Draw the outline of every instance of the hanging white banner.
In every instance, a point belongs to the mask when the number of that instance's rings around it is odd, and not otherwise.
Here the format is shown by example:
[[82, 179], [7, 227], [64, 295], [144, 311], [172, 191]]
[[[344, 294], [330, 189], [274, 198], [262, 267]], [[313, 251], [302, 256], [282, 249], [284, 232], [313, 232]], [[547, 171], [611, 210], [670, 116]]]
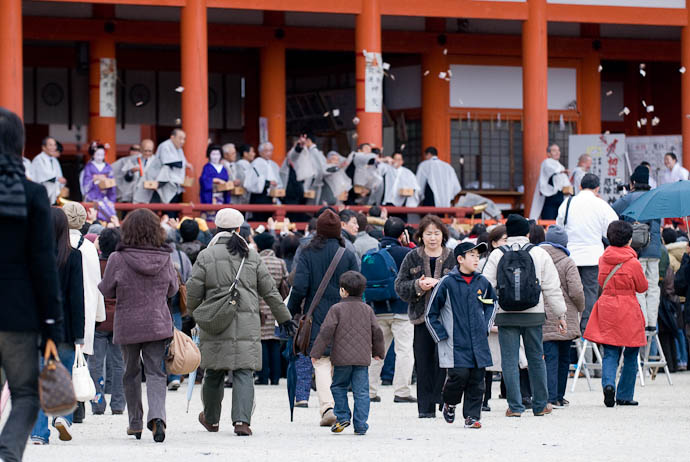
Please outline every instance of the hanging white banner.
[[368, 52], [364, 52], [366, 62], [365, 81], [365, 112], [378, 113], [382, 113], [383, 97], [382, 89], [383, 83], [383, 65], [381, 53], [375, 52]]
[[116, 85], [117, 79], [116, 60], [113, 58], [100, 58], [100, 76], [99, 113], [100, 117], [116, 117]]

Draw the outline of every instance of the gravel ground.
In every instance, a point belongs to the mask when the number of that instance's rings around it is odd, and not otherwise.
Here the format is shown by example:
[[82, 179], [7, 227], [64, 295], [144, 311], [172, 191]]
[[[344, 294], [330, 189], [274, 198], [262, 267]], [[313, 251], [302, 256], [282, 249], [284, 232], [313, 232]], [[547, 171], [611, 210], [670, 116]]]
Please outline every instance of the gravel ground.
[[[417, 419], [416, 404], [394, 404], [392, 387], [382, 387], [382, 403], [372, 403], [369, 421], [370, 429], [366, 436], [355, 436], [351, 426], [338, 436], [318, 426], [317, 398], [313, 392], [309, 409], [295, 409], [295, 422], [290, 423], [285, 386], [257, 386], [256, 397], [257, 404], [252, 424], [254, 436], [247, 438], [236, 437], [231, 431], [229, 389], [219, 433], [212, 434], [205, 431], [196, 420], [201, 408], [198, 384], [193, 395], [189, 415], [186, 411], [186, 382], [179, 391], [167, 393], [168, 428], [166, 441], [162, 444], [154, 443], [150, 432], [145, 432], [140, 442], [126, 436], [127, 416], [91, 416], [88, 404], [85, 423], [73, 426], [74, 439], [70, 442], [60, 442], [54, 429], [49, 446], [27, 446], [25, 461], [116, 461], [173, 460], [178, 461], [251, 460], [336, 460], [470, 460], [474, 461], [493, 460], [527, 461], [554, 460], [630, 461], [635, 460], [683, 460], [687, 451], [687, 436], [690, 429], [690, 372], [673, 374], [674, 386], [669, 386], [663, 376], [636, 389], [635, 398], [641, 402], [639, 407], [604, 408], [600, 381], [593, 382], [593, 391], [589, 391], [585, 380], [578, 381], [578, 391], [566, 395], [571, 403], [569, 408], [555, 410], [551, 416], [535, 417], [529, 411], [518, 419], [505, 417], [506, 401], [495, 399], [490, 402], [492, 411], [482, 415], [482, 430], [464, 429], [460, 418], [453, 426], [446, 423], [438, 413], [436, 419]], [[494, 382], [494, 396], [498, 396], [498, 383]]]

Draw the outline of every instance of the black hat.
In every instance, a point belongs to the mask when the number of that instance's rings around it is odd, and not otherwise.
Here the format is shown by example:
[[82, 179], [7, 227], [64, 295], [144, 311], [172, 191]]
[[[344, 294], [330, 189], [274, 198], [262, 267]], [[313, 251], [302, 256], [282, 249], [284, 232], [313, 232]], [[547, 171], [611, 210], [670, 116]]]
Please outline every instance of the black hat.
[[632, 183], [639, 184], [649, 184], [649, 169], [646, 167], [641, 165], [636, 167], [632, 175], [631, 174], [631, 179]]
[[529, 235], [530, 227], [528, 220], [522, 216], [517, 214], [510, 214], [507, 219], [505, 226], [506, 226], [507, 237], [525, 236]]
[[261, 251], [272, 248], [275, 242], [275, 238], [273, 234], [269, 232], [263, 232], [254, 236], [254, 241], [257, 246], [258, 250]]
[[480, 254], [486, 252], [487, 248], [486, 243], [481, 243], [475, 244], [471, 242], [462, 242], [455, 247], [454, 252], [454, 256], [457, 261], [458, 256], [463, 256], [468, 252], [476, 248]]

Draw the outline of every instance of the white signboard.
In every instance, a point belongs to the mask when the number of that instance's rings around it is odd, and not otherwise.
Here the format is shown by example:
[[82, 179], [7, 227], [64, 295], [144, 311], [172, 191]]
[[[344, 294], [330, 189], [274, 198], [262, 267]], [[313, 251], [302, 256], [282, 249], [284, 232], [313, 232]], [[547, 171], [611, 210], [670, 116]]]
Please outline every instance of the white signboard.
[[378, 113], [382, 113], [383, 93], [383, 65], [381, 53], [375, 52], [364, 52], [366, 62], [365, 79], [365, 112]]
[[264, 143], [269, 141], [268, 126], [268, 118], [264, 117], [260, 117], [259, 120], [259, 137], [260, 143]]
[[664, 157], [667, 152], [672, 152], [677, 156], [678, 162], [682, 165], [682, 135], [673, 135], [671, 136], [626, 137], [626, 144], [631, 166], [633, 169], [644, 161], [648, 162], [651, 166], [650, 177], [654, 179], [658, 185], [665, 169], [664, 162]]
[[613, 134], [609, 135], [569, 135], [569, 170], [572, 174], [577, 165], [578, 159], [582, 154], [589, 154], [593, 160], [590, 172], [598, 176], [601, 182], [600, 193], [601, 197], [608, 202], [612, 203], [621, 196], [621, 192], [617, 191], [617, 184], [626, 184], [626, 163], [625, 159], [626, 139], [625, 134]]
[[114, 58], [100, 58], [100, 76], [99, 113], [100, 117], [116, 117], [116, 82], [117, 78], [116, 61]]

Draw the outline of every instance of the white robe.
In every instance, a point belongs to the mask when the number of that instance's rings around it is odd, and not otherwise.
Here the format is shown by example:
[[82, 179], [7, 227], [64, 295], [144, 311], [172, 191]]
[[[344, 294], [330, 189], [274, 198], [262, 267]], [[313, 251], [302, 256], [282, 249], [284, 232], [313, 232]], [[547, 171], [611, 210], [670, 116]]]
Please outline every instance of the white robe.
[[[183, 191], [182, 184], [184, 182], [187, 163], [183, 150], [176, 148], [171, 139], [169, 139], [159, 145], [155, 155], [159, 159], [161, 166], [160, 170], [156, 179], [159, 183], [158, 193], [163, 203], [170, 203], [174, 196]], [[182, 168], [172, 167], [167, 164], [182, 162]]]
[[230, 182], [234, 182], [234, 180], [239, 179], [238, 172], [237, 162], [230, 162], [226, 160], [222, 159], [221, 163], [225, 168], [228, 173], [228, 177]]
[[55, 203], [63, 186], [58, 180], [63, 176], [62, 170], [58, 159], [43, 152], [34, 158], [31, 169], [33, 176], [33, 181], [42, 184], [47, 190], [49, 200], [51, 204]]
[[[416, 207], [419, 203], [420, 188], [415, 175], [412, 171], [403, 166], [396, 168], [389, 166], [384, 175], [384, 179], [385, 191], [383, 200], [383, 204], [392, 204], [396, 206]], [[400, 189], [414, 189], [414, 196], [400, 196]]]
[[289, 174], [290, 163], [295, 171], [296, 178], [298, 182], [304, 181], [303, 186], [304, 191], [314, 190], [315, 194], [315, 198], [306, 200], [308, 205], [320, 204], [324, 178], [327, 173], [329, 166], [323, 153], [314, 143], [308, 148], [304, 148], [298, 153], [293, 146], [281, 167], [280, 172], [283, 182], [286, 186]]
[[575, 196], [581, 191], [581, 182], [583, 178], [588, 172], [579, 166], [574, 169], [572, 176], [572, 183]]
[[[81, 253], [82, 257], [83, 278], [84, 290], [84, 314], [85, 320], [83, 353], [89, 355], [93, 355], [93, 347], [95, 327], [95, 322], [102, 322], [106, 320], [106, 315], [103, 295], [98, 288], [101, 278], [100, 264], [97, 250], [92, 242], [84, 238], [81, 245], [78, 249]], [[71, 246], [76, 249], [82, 236], [79, 230], [70, 230], [69, 233]]]
[[23, 165], [25, 170], [25, 174], [28, 180], [33, 180], [32, 168], [32, 164], [31, 160], [27, 159], [26, 157], [22, 157]]
[[420, 190], [419, 202], [423, 201], [425, 189], [428, 184], [434, 195], [435, 203], [435, 207], [451, 207], [454, 197], [461, 192], [461, 187], [456, 172], [450, 164], [440, 160], [437, 156], [433, 156], [432, 158], [424, 161], [419, 164], [416, 175]]
[[[540, 169], [540, 175], [534, 195], [529, 218], [538, 220], [541, 215], [544, 203], [546, 197], [550, 197], [556, 194], [567, 186], [571, 186], [570, 180], [564, 172], [566, 168], [556, 160], [547, 157], [542, 163]], [[549, 184], [549, 179], [552, 179], [551, 184]]]
[[684, 168], [677, 162], [671, 170], [665, 169], [662, 177], [661, 184], [671, 183], [684, 180], [688, 180], [689, 173], [687, 169]]
[[141, 158], [144, 175], [141, 176], [137, 173], [136, 185], [134, 189], [133, 198], [132, 197], [134, 203], [150, 203], [153, 195], [154, 191], [149, 189], [144, 189], [144, 181], [155, 181], [161, 169], [160, 160], [154, 156], [147, 158]]
[[244, 188], [249, 192], [255, 194], [262, 194], [264, 191], [266, 182], [275, 181], [277, 184], [276, 188], [282, 188], [282, 181], [280, 177], [278, 165], [274, 161], [265, 159], [261, 157], [257, 157], [251, 164], [251, 165], [244, 180]]
[[[239, 159], [234, 163], [235, 175], [235, 179], [239, 179], [244, 188], [244, 182], [251, 168], [250, 162], [245, 159]], [[237, 204], [245, 204], [249, 203], [250, 193], [245, 189], [245, 194], [241, 196], [232, 196], [231, 201]]]
[[340, 167], [347, 159], [339, 155], [339, 161], [338, 165], [330, 164], [327, 165], [327, 171], [324, 177], [324, 182], [330, 189], [337, 203], [341, 202], [338, 199], [341, 194], [348, 191], [352, 188], [352, 181], [345, 172], [347, 164], [342, 168]]
[[[142, 157], [142, 167], [143, 165], [143, 158], [139, 153], [118, 159], [111, 165], [113, 170], [113, 176], [116, 182], [117, 192], [117, 198], [118, 202], [132, 202], [135, 190], [139, 179], [141, 175], [138, 169], [138, 159]], [[130, 171], [131, 173], [132, 180], [128, 182], [125, 178]], [[132, 172], [131, 169], [137, 167], [136, 171]]]

